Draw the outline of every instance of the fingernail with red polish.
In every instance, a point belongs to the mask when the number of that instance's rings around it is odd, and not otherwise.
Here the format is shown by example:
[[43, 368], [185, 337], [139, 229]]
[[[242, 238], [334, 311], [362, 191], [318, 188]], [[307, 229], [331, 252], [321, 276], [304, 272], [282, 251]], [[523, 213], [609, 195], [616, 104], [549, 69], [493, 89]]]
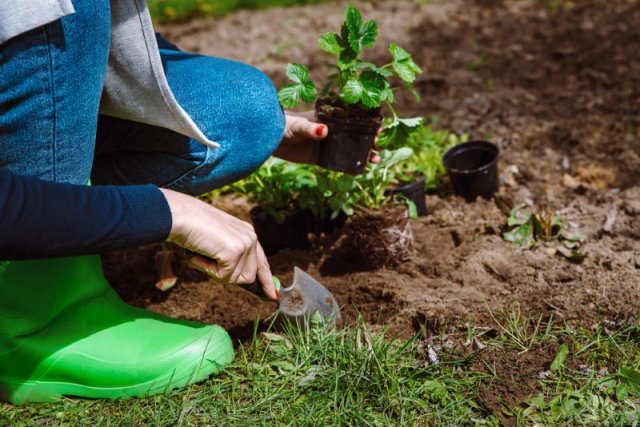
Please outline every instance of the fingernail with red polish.
[[318, 126], [315, 131], [316, 135], [318, 136], [322, 136], [324, 132], [324, 126]]
[[275, 293], [278, 300], [280, 298], [280, 294], [278, 290], [276, 288]]

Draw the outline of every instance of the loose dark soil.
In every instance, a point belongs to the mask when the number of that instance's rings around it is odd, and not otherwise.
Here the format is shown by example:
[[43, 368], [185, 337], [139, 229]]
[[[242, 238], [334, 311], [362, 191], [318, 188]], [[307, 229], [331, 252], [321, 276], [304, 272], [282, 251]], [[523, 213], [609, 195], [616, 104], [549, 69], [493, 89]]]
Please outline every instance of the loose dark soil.
[[[338, 233], [313, 239], [310, 251], [286, 250], [269, 258], [274, 272], [288, 282], [295, 264], [317, 277], [334, 293], [348, 321], [360, 312], [372, 325], [386, 324], [405, 337], [420, 327], [472, 324], [492, 326], [490, 311], [508, 310], [518, 303], [525, 313], [540, 314], [561, 321], [589, 326], [598, 321], [637, 320], [640, 285], [640, 71], [640, 3], [634, 0], [580, 1], [571, 9], [550, 13], [539, 2], [515, 0], [447, 0], [425, 5], [407, 1], [359, 3], [366, 17], [380, 20], [380, 42], [369, 59], [387, 58], [386, 45], [392, 40], [414, 53], [425, 74], [416, 82], [424, 100], [419, 104], [401, 96], [399, 110], [406, 115], [438, 116], [440, 125], [479, 139], [488, 138], [501, 147], [501, 191], [490, 201], [465, 202], [444, 188], [440, 194], [427, 196], [428, 216], [411, 221], [417, 251], [411, 261], [375, 271], [357, 271], [356, 266], [331, 261], [344, 236]], [[316, 79], [326, 70], [324, 56], [314, 42], [320, 33], [338, 28], [344, 3], [257, 12], [239, 12], [220, 19], [161, 28], [166, 35], [184, 49], [249, 61], [266, 71], [279, 86], [283, 81], [286, 62], [309, 64]], [[255, 318], [268, 316], [276, 307], [240, 289], [200, 279], [184, 269], [177, 269], [182, 281], [168, 293], [159, 292], [153, 285], [156, 280], [153, 263], [156, 246], [105, 255], [107, 277], [128, 302], [173, 316], [222, 324], [236, 338], [250, 338]], [[574, 228], [587, 236], [584, 264], [573, 264], [542, 249], [522, 250], [499, 237], [510, 207], [524, 201], [559, 212]], [[232, 195], [214, 202], [229, 212], [246, 219], [250, 205]], [[617, 218], [610, 232], [602, 229], [606, 216], [615, 212]], [[548, 362], [554, 349], [540, 349], [540, 364]], [[486, 392], [487, 406], [500, 406]], [[502, 398], [513, 392], [506, 388], [500, 391]]]
[[[343, 251], [352, 255], [353, 263], [364, 270], [373, 270], [377, 268], [396, 266], [411, 259], [414, 251], [414, 240], [407, 208], [403, 206], [392, 206], [376, 210], [367, 211], [353, 216], [347, 221], [345, 238], [343, 239], [344, 247]], [[335, 248], [335, 252], [341, 252], [341, 248]]]
[[320, 118], [325, 117], [341, 121], [347, 124], [368, 125], [377, 126], [381, 126], [381, 120], [380, 109], [365, 109], [357, 106], [348, 106], [339, 100], [328, 98], [320, 98], [316, 104], [316, 117]]

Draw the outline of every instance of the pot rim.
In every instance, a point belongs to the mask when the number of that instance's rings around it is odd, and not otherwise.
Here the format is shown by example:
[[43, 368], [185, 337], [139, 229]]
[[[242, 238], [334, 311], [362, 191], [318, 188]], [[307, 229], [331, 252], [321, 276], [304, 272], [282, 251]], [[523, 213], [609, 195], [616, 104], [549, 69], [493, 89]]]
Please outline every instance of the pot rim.
[[[443, 165], [447, 171], [457, 174], [468, 175], [482, 172], [491, 168], [497, 163], [500, 155], [500, 150], [497, 145], [491, 142], [482, 140], [473, 140], [468, 142], [456, 145], [449, 149], [442, 157]], [[453, 157], [475, 149], [479, 149], [479, 148], [491, 153], [494, 157], [490, 162], [476, 168], [470, 169], [459, 169], [450, 167], [449, 164], [452, 158]]]

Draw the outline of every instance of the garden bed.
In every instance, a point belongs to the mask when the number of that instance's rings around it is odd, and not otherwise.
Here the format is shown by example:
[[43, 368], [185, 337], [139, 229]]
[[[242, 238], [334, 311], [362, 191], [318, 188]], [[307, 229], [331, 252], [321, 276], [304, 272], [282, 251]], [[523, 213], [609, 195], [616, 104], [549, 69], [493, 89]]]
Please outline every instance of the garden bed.
[[[428, 217], [411, 220], [416, 242], [415, 259], [397, 268], [358, 273], [341, 253], [341, 233], [313, 240], [311, 250], [286, 250], [269, 258], [274, 272], [287, 281], [293, 265], [299, 265], [322, 280], [335, 294], [349, 319], [360, 311], [371, 324], [390, 324], [404, 337], [426, 325], [431, 329], [468, 323], [479, 325], [490, 323], [490, 313], [520, 305], [524, 311], [588, 326], [600, 320], [636, 320], [640, 278], [640, 148], [638, 140], [640, 104], [640, 53], [634, 47], [640, 43], [640, 36], [632, 30], [640, 20], [640, 6], [631, 1], [617, 0], [604, 7], [596, 2], [581, 2], [572, 9], [553, 12], [534, 2], [506, 1], [446, 1], [426, 6], [407, 2], [362, 4], [363, 12], [380, 22], [380, 35], [389, 34], [414, 53], [426, 73], [416, 84], [425, 97], [418, 108], [410, 99], [400, 100], [400, 110], [424, 116], [438, 115], [441, 126], [482, 138], [488, 135], [501, 146], [501, 190], [495, 200], [469, 204], [451, 195], [446, 187], [427, 198]], [[334, 27], [339, 20], [341, 6], [329, 4], [256, 13], [242, 12], [213, 21], [201, 21], [161, 28], [181, 48], [250, 61], [267, 71], [278, 84], [283, 83], [286, 62], [311, 63], [312, 74], [323, 68], [315, 57], [315, 35]], [[106, 255], [107, 276], [127, 301], [170, 315], [222, 324], [238, 339], [250, 336], [256, 316], [265, 317], [274, 307], [239, 289], [210, 282], [195, 282], [186, 277], [179, 286], [166, 294], [154, 289], [153, 247]], [[574, 264], [540, 249], [524, 251], [499, 237], [510, 207], [525, 200], [551, 210], [558, 210], [586, 236], [584, 264]], [[224, 196], [214, 203], [246, 219], [250, 206], [237, 196]], [[617, 219], [611, 231], [602, 231], [605, 218], [615, 210]], [[286, 24], [273, 31], [274, 18]]]

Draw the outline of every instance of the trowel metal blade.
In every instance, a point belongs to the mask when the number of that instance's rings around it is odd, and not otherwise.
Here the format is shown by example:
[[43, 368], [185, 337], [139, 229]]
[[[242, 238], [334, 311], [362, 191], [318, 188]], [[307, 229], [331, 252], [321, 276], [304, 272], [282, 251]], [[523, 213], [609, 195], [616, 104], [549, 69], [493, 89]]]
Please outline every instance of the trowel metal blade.
[[334, 297], [328, 289], [314, 278], [303, 270], [296, 266], [294, 271], [292, 284], [288, 287], [284, 287], [280, 290], [279, 307], [280, 313], [290, 320], [299, 320], [304, 322], [312, 317], [315, 313], [319, 313], [327, 322], [334, 324], [340, 320], [340, 309]]

